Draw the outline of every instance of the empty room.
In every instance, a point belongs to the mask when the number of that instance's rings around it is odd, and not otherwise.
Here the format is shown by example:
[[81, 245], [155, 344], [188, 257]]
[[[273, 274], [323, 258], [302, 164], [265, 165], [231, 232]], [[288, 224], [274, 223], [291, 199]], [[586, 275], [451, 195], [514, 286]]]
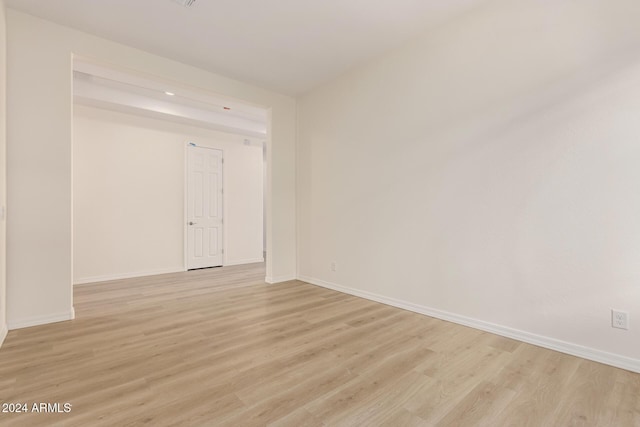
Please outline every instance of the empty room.
[[0, 426], [640, 426], [640, 2], [629, 0], [396, 0], [362, 1], [76, 0], [0, 0]]

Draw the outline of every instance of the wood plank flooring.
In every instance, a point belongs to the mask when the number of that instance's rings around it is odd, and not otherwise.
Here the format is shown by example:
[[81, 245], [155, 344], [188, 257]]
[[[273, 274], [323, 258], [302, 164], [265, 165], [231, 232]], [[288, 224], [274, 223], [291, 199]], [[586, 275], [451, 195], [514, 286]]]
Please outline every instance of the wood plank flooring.
[[76, 320], [10, 332], [0, 352], [0, 403], [66, 403], [72, 404], [70, 413], [0, 413], [1, 426], [267, 426], [640, 426], [640, 375], [295, 281], [266, 286], [263, 263], [76, 286], [75, 291]]

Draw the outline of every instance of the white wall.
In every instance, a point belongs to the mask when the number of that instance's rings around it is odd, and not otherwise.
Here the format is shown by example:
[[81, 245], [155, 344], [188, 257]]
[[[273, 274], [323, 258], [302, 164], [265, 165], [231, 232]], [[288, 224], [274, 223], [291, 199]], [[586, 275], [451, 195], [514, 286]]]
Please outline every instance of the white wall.
[[[5, 7], [4, 0], [0, 0], [0, 209], [6, 206], [6, 30]], [[6, 223], [4, 218], [0, 218], [0, 344], [1, 346], [7, 333], [6, 318]]]
[[72, 99], [72, 54], [95, 59], [115, 67], [165, 80], [175, 86], [195, 87], [270, 108], [272, 118], [269, 148], [267, 227], [268, 250], [267, 275], [275, 281], [295, 276], [295, 99], [236, 81], [8, 9], [7, 18], [8, 50], [7, 86], [11, 88], [7, 97], [8, 200], [11, 210], [8, 226], [7, 312], [9, 329], [72, 318], [72, 179], [71, 175]]
[[74, 284], [184, 270], [183, 236], [184, 226], [184, 206], [185, 146], [188, 142], [223, 150], [225, 159], [224, 174], [225, 265], [262, 261], [262, 216], [263, 178], [262, 141], [256, 140], [249, 145], [243, 144], [246, 137], [228, 134], [171, 122], [75, 105], [73, 119], [73, 192], [74, 196], [73, 233]]
[[[640, 3], [633, 1], [503, 1], [492, 1], [429, 32], [409, 44], [352, 71], [299, 99], [298, 191], [299, 278], [332, 287], [638, 371], [640, 367], [640, 166], [640, 25]], [[611, 329], [611, 307], [629, 311], [632, 327], [627, 331]], [[330, 271], [331, 261], [337, 262], [337, 272]]]

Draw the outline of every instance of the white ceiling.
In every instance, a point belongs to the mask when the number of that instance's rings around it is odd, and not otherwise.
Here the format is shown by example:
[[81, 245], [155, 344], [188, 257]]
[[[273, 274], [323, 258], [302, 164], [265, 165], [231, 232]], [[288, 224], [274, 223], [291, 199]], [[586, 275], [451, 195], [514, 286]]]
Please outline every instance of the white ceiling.
[[[168, 120], [262, 139], [267, 137], [267, 110], [231, 102], [208, 95], [199, 93], [195, 96], [181, 88], [177, 89], [148, 80], [143, 81], [138, 78], [120, 75], [108, 69], [85, 63], [74, 61], [74, 80], [73, 88], [75, 104], [85, 105]], [[114, 74], [121, 79], [114, 79]], [[167, 95], [168, 91], [174, 95]]]
[[477, 0], [197, 0], [190, 9], [168, 0], [6, 0], [8, 6], [43, 18], [169, 58], [290, 95], [300, 94], [362, 62], [403, 43], [433, 25], [472, 6]]
[[265, 139], [267, 134], [267, 122], [266, 113], [259, 116], [252, 115], [226, 107], [199, 101], [176, 94], [171, 97], [162, 92], [84, 73], [74, 70], [74, 103], [122, 112], [147, 116], [203, 127], [215, 129], [220, 131]]

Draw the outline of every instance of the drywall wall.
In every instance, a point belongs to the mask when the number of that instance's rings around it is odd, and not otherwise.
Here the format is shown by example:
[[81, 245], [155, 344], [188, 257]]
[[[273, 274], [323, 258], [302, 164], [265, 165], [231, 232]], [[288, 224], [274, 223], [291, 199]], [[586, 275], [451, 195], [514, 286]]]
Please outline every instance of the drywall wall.
[[224, 169], [224, 265], [262, 261], [263, 203], [263, 176], [262, 141], [166, 121], [75, 105], [73, 115], [73, 236], [74, 284], [184, 270], [184, 207], [185, 147], [188, 142], [223, 150], [225, 162]]
[[249, 85], [24, 14], [7, 8], [7, 84], [11, 89], [7, 95], [8, 196], [11, 213], [7, 225], [8, 252], [7, 291], [7, 310], [9, 329], [71, 318], [73, 314], [72, 301], [72, 151], [72, 55], [78, 55], [116, 68], [170, 82], [173, 87], [194, 87], [269, 108], [271, 115], [270, 137], [268, 141], [268, 161], [267, 244], [268, 248], [267, 275], [271, 281], [285, 280], [295, 275], [295, 130], [296, 108], [294, 99]]
[[[299, 100], [298, 186], [299, 277], [305, 280], [631, 369], [640, 370], [640, 191], [640, 146], [637, 139], [640, 132], [640, 4], [632, 1], [504, 1], [490, 1], [411, 42], [310, 92]], [[631, 325], [628, 331], [611, 328], [611, 307], [630, 313]]]
[[4, 209], [4, 217], [0, 211], [0, 344], [1, 346], [7, 333], [6, 314], [6, 210], [6, 30], [5, 7], [4, 0], [0, 0], [0, 210]]

